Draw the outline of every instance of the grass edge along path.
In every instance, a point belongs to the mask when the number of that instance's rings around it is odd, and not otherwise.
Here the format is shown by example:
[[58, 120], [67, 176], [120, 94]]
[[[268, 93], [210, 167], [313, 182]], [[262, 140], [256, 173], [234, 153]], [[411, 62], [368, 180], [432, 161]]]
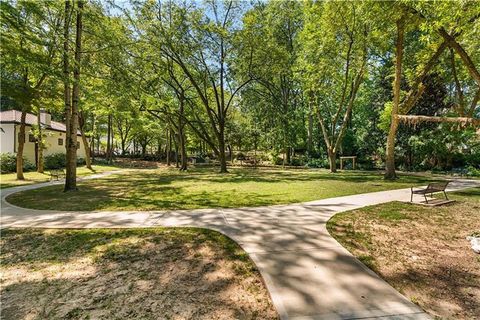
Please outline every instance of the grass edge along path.
[[158, 169], [132, 169], [128, 172], [78, 183], [79, 192], [69, 194], [69, 201], [65, 201], [60, 186], [50, 186], [21, 192], [10, 195], [7, 200], [15, 205], [35, 209], [52, 209], [64, 211], [134, 211], [216, 208], [253, 207], [304, 202], [328, 198], [364, 193], [404, 188], [416, 185], [421, 185], [440, 178], [411, 175], [401, 175], [397, 181], [386, 181], [379, 172], [346, 171], [332, 174], [325, 170], [231, 169], [229, 174], [219, 174], [211, 168], [193, 169], [184, 173], [171, 168], [162, 168]]
[[393, 202], [362, 208], [337, 214], [328, 221], [327, 228], [330, 234], [343, 246], [367, 266], [395, 288], [433, 316], [448, 319], [474, 319], [480, 312], [480, 256], [471, 250], [469, 242], [465, 239], [468, 235], [480, 233], [480, 188], [472, 188], [449, 193], [449, 198], [457, 201], [452, 204], [439, 207], [426, 207], [409, 203]]
[[4, 229], [0, 242], [2, 281], [1, 296], [2, 302], [1, 319], [39, 318], [57, 319], [76, 318], [113, 318], [117, 319], [136, 318], [154, 318], [160, 314], [165, 318], [216, 319], [234, 318], [257, 319], [278, 319], [277, 315], [260, 274], [252, 260], [233, 240], [215, 231], [199, 228], [156, 228], [117, 229]]

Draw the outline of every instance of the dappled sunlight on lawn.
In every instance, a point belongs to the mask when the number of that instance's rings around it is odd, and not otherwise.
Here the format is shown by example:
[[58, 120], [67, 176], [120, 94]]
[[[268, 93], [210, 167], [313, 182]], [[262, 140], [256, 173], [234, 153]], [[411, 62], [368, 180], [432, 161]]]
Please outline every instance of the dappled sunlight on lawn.
[[39, 229], [5, 230], [1, 239], [2, 303], [1, 318], [6, 319], [40, 318], [47, 319], [86, 318], [148, 318], [160, 314], [168, 318], [175, 317], [200, 319], [225, 318], [246, 318], [277, 319], [276, 314], [256, 267], [243, 250], [231, 240], [217, 232], [203, 229], [187, 228], [156, 228], [148, 229], [43, 230]]
[[430, 178], [406, 175], [395, 181], [384, 181], [381, 173], [375, 172], [347, 171], [334, 174], [324, 170], [297, 169], [293, 170], [269, 169], [232, 169], [226, 174], [219, 174], [212, 168], [191, 169], [186, 172], [180, 172], [172, 168], [161, 168], [159, 169], [133, 169], [124, 173], [93, 180], [79, 182], [79, 192], [69, 194], [68, 202], [63, 196], [61, 186], [53, 186], [17, 193], [8, 197], [8, 201], [24, 207], [40, 209], [71, 210], [91, 211], [96, 210], [149, 210], [206, 208], [223, 207], [227, 208], [271, 205], [278, 204], [295, 203], [353, 194], [403, 188], [426, 183]]

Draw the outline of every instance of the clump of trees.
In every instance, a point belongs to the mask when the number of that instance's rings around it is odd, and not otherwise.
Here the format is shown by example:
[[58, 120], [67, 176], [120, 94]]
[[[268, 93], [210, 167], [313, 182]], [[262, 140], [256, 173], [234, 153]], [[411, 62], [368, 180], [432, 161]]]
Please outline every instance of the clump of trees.
[[[47, 2], [1, 1], [2, 31], [2, 109], [15, 108], [22, 111], [17, 158], [17, 178], [23, 179], [23, 144], [25, 140], [25, 117], [28, 112], [38, 113], [44, 107], [67, 126], [66, 154], [67, 172], [65, 191], [76, 190], [76, 142], [78, 129], [87, 148], [86, 163], [91, 166], [92, 158], [104, 148], [107, 161], [111, 161], [115, 150], [122, 155], [134, 153], [144, 157], [153, 152], [170, 164], [174, 157], [180, 170], [187, 170], [189, 154], [210, 155], [218, 160], [221, 172], [226, 172], [235, 151], [264, 150], [284, 164], [325, 163], [335, 173], [338, 155], [357, 155], [364, 168], [386, 165], [385, 178], [396, 178], [395, 169], [446, 169], [458, 166], [479, 166], [480, 148], [478, 139], [480, 86], [478, 38], [480, 10], [475, 2], [395, 2], [275, 1], [253, 3], [211, 0], [204, 2], [145, 1], [115, 2], [68, 0]], [[40, 146], [43, 139], [40, 126], [35, 133]]]

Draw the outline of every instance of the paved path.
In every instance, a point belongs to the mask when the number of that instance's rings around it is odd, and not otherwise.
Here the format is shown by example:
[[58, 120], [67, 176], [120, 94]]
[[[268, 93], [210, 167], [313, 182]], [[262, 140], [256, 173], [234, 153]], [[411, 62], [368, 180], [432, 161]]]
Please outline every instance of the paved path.
[[[265, 281], [274, 303], [282, 319], [364, 319], [371, 318], [394, 319], [431, 319], [426, 314], [362, 264], [330, 236], [326, 228], [326, 221], [336, 213], [362, 207], [396, 200], [409, 201], [410, 189], [404, 189], [333, 198], [298, 204], [251, 208], [134, 212], [64, 212], [33, 210], [16, 207], [7, 203], [4, 198], [12, 193], [52, 184], [46, 183], [2, 190], [2, 208], [1, 227], [38, 227], [73, 228], [179, 226], [190, 226], [210, 228], [221, 232], [239, 243], [256, 263]], [[450, 184], [449, 191], [471, 187], [480, 186], [480, 181], [466, 180], [458, 180]]]

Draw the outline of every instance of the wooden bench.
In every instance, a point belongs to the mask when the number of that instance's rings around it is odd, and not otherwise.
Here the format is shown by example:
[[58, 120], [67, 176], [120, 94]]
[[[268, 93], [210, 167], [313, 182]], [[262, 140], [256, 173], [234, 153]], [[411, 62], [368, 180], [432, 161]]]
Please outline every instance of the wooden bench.
[[417, 190], [414, 190], [412, 186], [411, 189], [411, 201], [409, 202], [413, 202], [413, 195], [416, 194], [420, 194], [424, 196], [425, 200], [425, 201], [428, 205], [428, 200], [426, 195], [428, 194], [432, 197], [433, 193], [443, 192], [446, 200], [449, 200], [445, 191], [447, 186], [449, 183], [449, 181], [444, 181], [446, 182], [441, 182], [431, 183], [425, 188]]
[[59, 169], [55, 170], [51, 170], [50, 173], [50, 181], [54, 179], [59, 180], [61, 178], [65, 178], [66, 174], [65, 174], [64, 170], [60, 170]]

